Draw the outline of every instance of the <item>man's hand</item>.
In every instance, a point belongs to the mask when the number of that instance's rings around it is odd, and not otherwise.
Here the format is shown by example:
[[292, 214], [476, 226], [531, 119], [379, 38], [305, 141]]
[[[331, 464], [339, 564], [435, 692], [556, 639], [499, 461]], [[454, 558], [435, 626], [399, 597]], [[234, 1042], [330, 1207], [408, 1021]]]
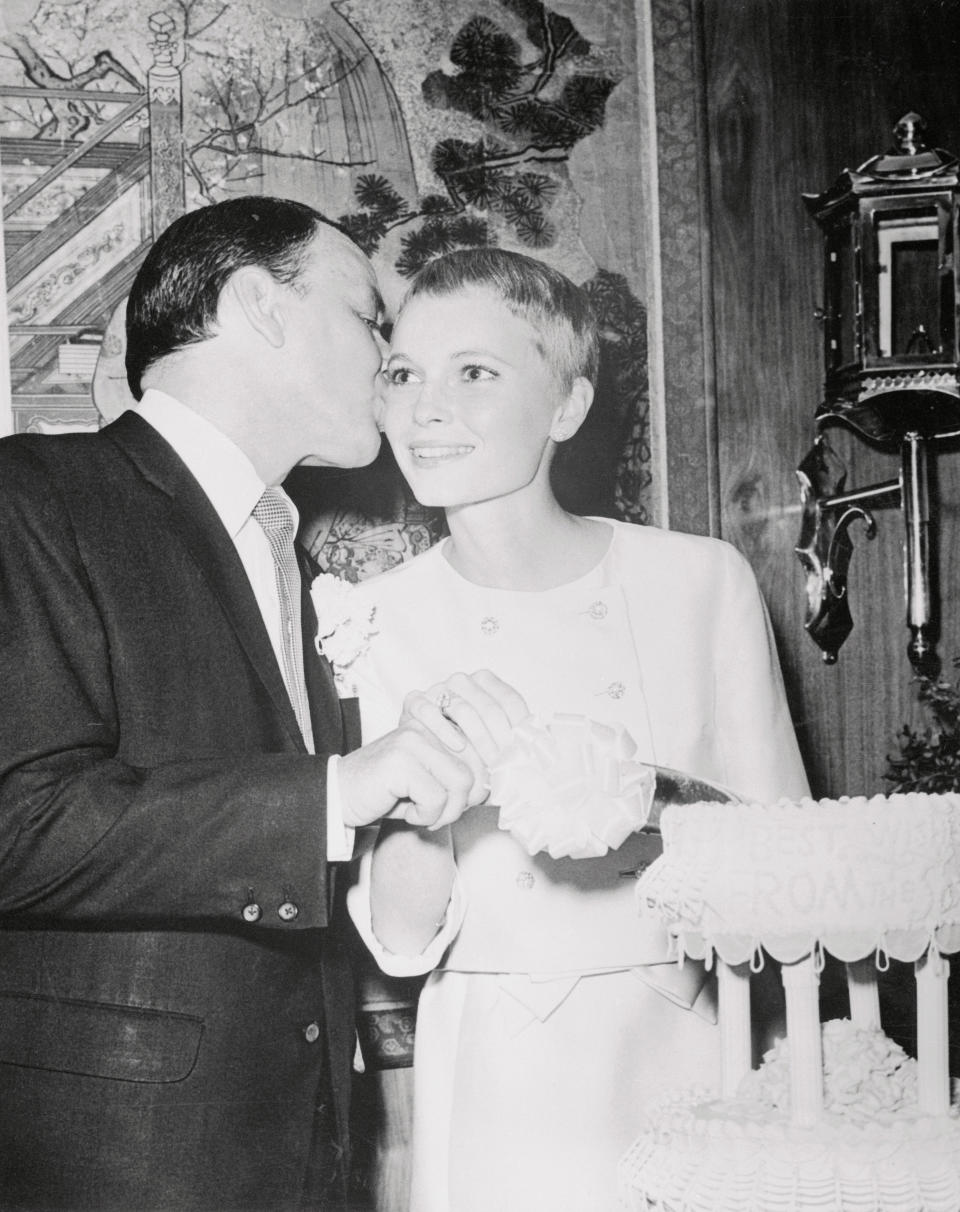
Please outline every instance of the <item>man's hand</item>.
[[474, 772], [466, 761], [450, 752], [433, 736], [414, 721], [407, 721], [390, 733], [339, 759], [338, 776], [345, 824], [352, 827], [367, 825], [385, 816], [403, 819], [412, 824], [437, 827], [457, 819], [471, 803], [475, 783]]
[[511, 735], [513, 727], [530, 713], [519, 693], [487, 670], [468, 675], [458, 673], [426, 692], [415, 692], [406, 698], [398, 729], [340, 759], [339, 774], [345, 825], [360, 826], [386, 816], [435, 829], [453, 823], [468, 808], [485, 801], [489, 793], [488, 768]]

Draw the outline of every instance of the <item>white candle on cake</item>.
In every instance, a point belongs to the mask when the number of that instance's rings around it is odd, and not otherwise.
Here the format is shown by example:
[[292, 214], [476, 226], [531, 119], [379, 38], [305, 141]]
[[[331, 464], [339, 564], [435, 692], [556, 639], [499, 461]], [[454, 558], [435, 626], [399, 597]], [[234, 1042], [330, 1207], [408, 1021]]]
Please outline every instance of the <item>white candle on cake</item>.
[[872, 955], [863, 959], [846, 963], [846, 971], [851, 1021], [861, 1029], [875, 1030], [880, 1028], [880, 1011], [875, 957]]
[[917, 989], [917, 1062], [919, 1107], [921, 1112], [933, 1115], [946, 1115], [950, 1106], [948, 1000], [947, 984], [950, 970], [949, 963], [932, 944], [924, 957], [914, 963]]
[[782, 979], [785, 991], [790, 1070], [791, 1120], [798, 1125], [811, 1125], [819, 1118], [823, 1105], [823, 1069], [821, 1031], [819, 1005], [819, 976], [812, 953], [795, 962], [782, 964]]
[[722, 1094], [725, 1099], [735, 1097], [741, 1081], [752, 1068], [752, 1040], [750, 998], [750, 970], [748, 964], [729, 965], [718, 957], [717, 962], [718, 990], [718, 1015], [721, 1038], [721, 1068]]

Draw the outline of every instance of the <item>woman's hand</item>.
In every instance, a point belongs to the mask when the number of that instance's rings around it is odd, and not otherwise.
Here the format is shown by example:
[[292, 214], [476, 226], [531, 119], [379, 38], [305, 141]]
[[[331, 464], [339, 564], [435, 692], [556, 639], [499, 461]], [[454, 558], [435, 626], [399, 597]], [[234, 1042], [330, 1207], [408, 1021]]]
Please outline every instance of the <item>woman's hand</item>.
[[[518, 691], [488, 670], [480, 670], [471, 674], [455, 673], [423, 692], [413, 692], [405, 698], [400, 724], [416, 724], [428, 732], [469, 767], [473, 776], [473, 783], [467, 797], [468, 808], [484, 802], [489, 796], [489, 768], [511, 737], [514, 727], [530, 714], [528, 706]], [[455, 820], [461, 813], [452, 814], [444, 813], [430, 828], [438, 828]]]

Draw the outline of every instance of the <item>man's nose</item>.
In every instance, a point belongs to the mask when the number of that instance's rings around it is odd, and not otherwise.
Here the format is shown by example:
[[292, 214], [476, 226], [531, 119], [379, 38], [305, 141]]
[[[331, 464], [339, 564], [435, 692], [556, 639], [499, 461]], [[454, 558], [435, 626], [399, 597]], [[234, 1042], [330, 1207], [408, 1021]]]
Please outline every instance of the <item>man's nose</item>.
[[384, 391], [382, 372], [376, 376], [373, 403], [373, 410], [374, 420], [378, 430], [382, 433], [385, 431], [385, 413], [386, 403]]

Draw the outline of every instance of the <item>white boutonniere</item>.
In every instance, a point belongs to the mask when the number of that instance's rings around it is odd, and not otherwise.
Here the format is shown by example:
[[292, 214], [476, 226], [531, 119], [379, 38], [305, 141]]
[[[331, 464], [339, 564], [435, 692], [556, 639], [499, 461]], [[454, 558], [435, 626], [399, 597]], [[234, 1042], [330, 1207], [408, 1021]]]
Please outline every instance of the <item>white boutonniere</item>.
[[342, 698], [356, 694], [356, 689], [349, 679], [349, 669], [367, 649], [377, 629], [373, 626], [376, 606], [362, 609], [359, 604], [357, 586], [328, 572], [317, 576], [311, 584], [311, 596], [318, 623], [316, 641], [317, 650], [327, 658], [333, 670], [338, 691]]

